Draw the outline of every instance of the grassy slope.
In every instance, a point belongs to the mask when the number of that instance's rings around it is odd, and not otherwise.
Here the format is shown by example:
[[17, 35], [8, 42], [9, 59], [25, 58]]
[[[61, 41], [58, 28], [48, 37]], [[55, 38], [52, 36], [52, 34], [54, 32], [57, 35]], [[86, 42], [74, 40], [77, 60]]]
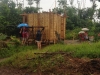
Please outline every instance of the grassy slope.
[[[17, 68], [30, 68], [30, 70], [35, 69], [33, 70], [35, 73], [37, 65], [41, 64], [40, 63], [42, 64], [42, 68], [45, 69], [52, 67], [55, 63], [64, 61], [63, 58], [64, 57], [60, 54], [55, 55], [51, 55], [45, 54], [47, 55], [41, 54], [33, 54], [36, 53], [47, 53], [62, 52], [72, 52], [72, 55], [75, 57], [83, 58], [82, 57], [96, 58], [100, 57], [100, 42], [96, 43], [90, 43], [74, 44], [70, 45], [62, 44], [58, 44], [50, 45], [46, 47], [45, 47], [41, 50], [37, 50], [36, 45], [35, 47], [33, 46], [25, 46], [19, 47], [15, 49], [16, 48], [10, 48], [9, 52], [8, 50], [6, 55], [6, 53], [5, 53], [6, 51], [4, 51], [4, 55], [0, 57], [3, 58], [1, 57], [6, 58], [6, 57], [8, 58], [7, 59], [2, 61], [1, 63], [0, 61], [0, 65], [7, 66], [9, 66]], [[3, 52], [1, 51], [0, 51], [1, 54]], [[52, 65], [52, 66], [49, 65], [53, 64]], [[8, 57], [6, 56], [10, 56]]]

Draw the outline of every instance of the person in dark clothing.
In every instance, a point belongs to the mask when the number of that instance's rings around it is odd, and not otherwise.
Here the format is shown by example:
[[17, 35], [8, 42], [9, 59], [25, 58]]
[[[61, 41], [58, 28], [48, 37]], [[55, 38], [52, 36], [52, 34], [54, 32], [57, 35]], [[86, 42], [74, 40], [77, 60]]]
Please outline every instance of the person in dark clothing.
[[41, 37], [42, 35], [40, 30], [38, 30], [36, 35], [36, 39], [37, 41], [41, 41]]
[[36, 35], [36, 40], [38, 49], [41, 49], [41, 43], [42, 31], [45, 29], [43, 28], [42, 30], [38, 29]]

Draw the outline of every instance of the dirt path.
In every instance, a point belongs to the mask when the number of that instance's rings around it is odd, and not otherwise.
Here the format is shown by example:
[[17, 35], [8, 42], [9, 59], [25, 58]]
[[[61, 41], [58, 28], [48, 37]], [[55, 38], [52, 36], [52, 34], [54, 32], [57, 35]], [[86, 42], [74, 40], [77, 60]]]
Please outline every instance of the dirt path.
[[31, 73], [27, 72], [27, 70], [15, 69], [16, 68], [4, 67], [0, 67], [0, 75], [39, 75], [36, 73], [32, 73], [30, 72]]
[[79, 44], [80, 43], [79, 40], [65, 40], [64, 43], [67, 44]]
[[49, 70], [44, 71], [46, 72], [41, 72], [41, 74], [37, 73], [27, 72], [27, 70], [26, 69], [22, 70], [24, 69], [18, 69], [7, 67], [0, 67], [0, 75], [67, 75], [65, 74], [72, 75], [100, 75], [100, 59], [87, 59], [83, 58], [85, 59], [74, 58], [70, 58], [66, 57], [68, 58], [65, 57], [64, 61], [65, 59], [66, 61], [61, 63], [57, 62], [60, 63], [58, 65], [54, 65], [54, 67], [49, 69]]
[[2, 58], [4, 59], [0, 59], [0, 62], [7, 60], [9, 58]]

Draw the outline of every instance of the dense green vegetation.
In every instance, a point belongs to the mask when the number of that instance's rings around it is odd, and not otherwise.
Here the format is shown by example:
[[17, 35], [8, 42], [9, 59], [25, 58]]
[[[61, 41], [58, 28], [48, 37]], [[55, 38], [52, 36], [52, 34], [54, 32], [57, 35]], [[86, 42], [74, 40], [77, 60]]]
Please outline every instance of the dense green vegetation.
[[[96, 5], [95, 1], [92, 0], [89, 0], [92, 2], [93, 1], [93, 5], [92, 6], [88, 8], [84, 8], [80, 9], [81, 8], [75, 8], [77, 7], [73, 6], [73, 2], [74, 1], [70, 0], [70, 5], [68, 5], [66, 0], [58, 0], [58, 5], [59, 3], [58, 7], [57, 7], [53, 9], [52, 8], [52, 12], [61, 14], [65, 14], [67, 18], [66, 23], [67, 21], [66, 26], [66, 28], [68, 31], [73, 30], [79, 28], [86, 27], [90, 29], [91, 32], [92, 30], [91, 35], [94, 35], [94, 31], [96, 31], [96, 33], [98, 33], [100, 32], [95, 30], [99, 29], [97, 27], [98, 25], [100, 30], [100, 25], [99, 27], [100, 23], [96, 20], [97, 19], [99, 19], [100, 15], [100, 9], [96, 9], [97, 6]], [[17, 0], [16, 1], [10, 0], [1, 0], [0, 3], [0, 33], [3, 33], [8, 35], [9, 36], [13, 35], [18, 36], [18, 33], [19, 29], [17, 27], [18, 24], [22, 22], [22, 18], [20, 14], [25, 13], [34, 13], [32, 12], [37, 13], [43, 8], [39, 7], [39, 1], [41, 0], [27, 0], [28, 4], [31, 7], [23, 7], [23, 4], [22, 3], [18, 3]], [[35, 1], [36, 7], [31, 6], [34, 4]], [[94, 13], [97, 12], [96, 14]], [[74, 33], [76, 34], [75, 31]], [[96, 19], [94, 18], [96, 17]]]

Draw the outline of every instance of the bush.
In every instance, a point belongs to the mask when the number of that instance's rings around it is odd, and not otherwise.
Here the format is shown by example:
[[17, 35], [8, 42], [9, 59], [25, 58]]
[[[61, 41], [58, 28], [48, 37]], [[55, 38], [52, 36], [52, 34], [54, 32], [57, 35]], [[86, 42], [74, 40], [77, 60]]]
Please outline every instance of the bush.
[[78, 28], [73, 29], [75, 30], [66, 30], [66, 36], [65, 34], [66, 38], [66, 39], [73, 40], [71, 39], [75, 40], [73, 39], [78, 39], [78, 32], [82, 29]]
[[12, 41], [13, 41], [16, 46], [17, 46], [21, 45], [21, 41], [17, 38], [15, 37], [17, 36], [12, 36], [10, 37]]
[[8, 36], [2, 33], [0, 33], [0, 40], [5, 40], [7, 37]]

